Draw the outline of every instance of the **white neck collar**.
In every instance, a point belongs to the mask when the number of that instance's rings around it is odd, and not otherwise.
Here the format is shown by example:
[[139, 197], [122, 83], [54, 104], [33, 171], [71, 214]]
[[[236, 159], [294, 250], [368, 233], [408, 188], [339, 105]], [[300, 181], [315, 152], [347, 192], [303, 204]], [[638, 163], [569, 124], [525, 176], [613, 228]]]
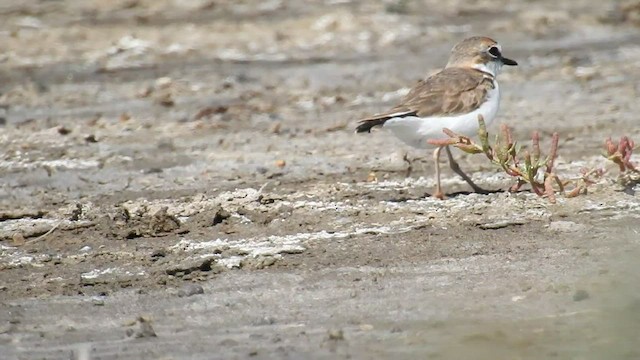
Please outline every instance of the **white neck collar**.
[[496, 77], [500, 72], [502, 67], [502, 63], [499, 61], [490, 61], [489, 63], [485, 63], [475, 64], [473, 67], [476, 69], [486, 73], [490, 74], [494, 77]]

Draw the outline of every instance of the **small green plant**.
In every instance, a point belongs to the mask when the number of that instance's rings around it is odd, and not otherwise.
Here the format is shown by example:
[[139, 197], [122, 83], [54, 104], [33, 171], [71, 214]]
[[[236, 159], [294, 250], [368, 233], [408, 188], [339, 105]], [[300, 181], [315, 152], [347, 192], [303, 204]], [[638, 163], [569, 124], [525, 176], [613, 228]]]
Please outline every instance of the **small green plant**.
[[606, 172], [606, 170], [602, 168], [582, 168], [580, 171], [580, 177], [572, 181], [570, 181], [573, 185], [573, 189], [566, 193], [566, 197], [570, 198], [575, 197], [579, 195], [587, 195], [588, 187], [597, 183], [597, 181], [603, 177]]
[[640, 183], [640, 170], [630, 161], [636, 144], [628, 136], [623, 136], [616, 145], [611, 138], [607, 138], [604, 146], [605, 150], [603, 156], [617, 165], [618, 165], [620, 173], [618, 177], [618, 182], [625, 187], [632, 187], [639, 183]]
[[[429, 140], [430, 144], [441, 146], [449, 145], [471, 154], [483, 154], [495, 165], [516, 179], [516, 183], [510, 187], [509, 191], [518, 191], [524, 184], [529, 184], [533, 192], [540, 196], [548, 198], [551, 203], [556, 203], [556, 193], [563, 193], [568, 198], [587, 193], [588, 187], [594, 184], [605, 175], [606, 170], [602, 168], [587, 168], [581, 169], [579, 178], [570, 180], [561, 180], [554, 170], [555, 161], [558, 155], [558, 145], [559, 137], [558, 133], [553, 133], [548, 155], [543, 156], [540, 147], [540, 137], [537, 131], [533, 133], [531, 140], [531, 151], [525, 150], [515, 142], [510, 128], [503, 124], [493, 144], [489, 144], [489, 137], [483, 117], [478, 115], [479, 128], [478, 133], [480, 144], [475, 143], [468, 137], [454, 133], [451, 129], [444, 128], [443, 132], [450, 138]], [[630, 161], [636, 144], [629, 137], [623, 136], [616, 144], [610, 138], [606, 139], [603, 156], [617, 165], [619, 170], [618, 182], [628, 189], [640, 183], [640, 169]]]
[[618, 165], [621, 173], [624, 173], [628, 171], [638, 173], [640, 172], [631, 161], [631, 156], [632, 156], [635, 144], [631, 139], [624, 135], [620, 140], [618, 144], [615, 144], [610, 137], [605, 142], [605, 152], [603, 155], [609, 160]]
[[[524, 150], [514, 141], [511, 129], [503, 124], [500, 132], [496, 137], [493, 145], [489, 143], [489, 137], [483, 117], [478, 115], [479, 128], [478, 132], [480, 144], [475, 143], [468, 137], [457, 134], [446, 128], [442, 130], [449, 138], [428, 141], [434, 145], [450, 145], [471, 154], [483, 153], [493, 164], [497, 166], [510, 176], [516, 178], [516, 183], [510, 187], [510, 191], [518, 191], [524, 184], [529, 184], [531, 188], [537, 195], [547, 197], [552, 204], [556, 202], [556, 192], [564, 192], [566, 187], [570, 182], [562, 181], [554, 171], [554, 166], [557, 155], [559, 136], [557, 132], [552, 135], [549, 153], [545, 156], [541, 153], [540, 142], [540, 136], [537, 131], [533, 133], [531, 141], [531, 150]], [[585, 191], [587, 184], [591, 183], [585, 177], [583, 182], [571, 190], [571, 194], [577, 195]]]

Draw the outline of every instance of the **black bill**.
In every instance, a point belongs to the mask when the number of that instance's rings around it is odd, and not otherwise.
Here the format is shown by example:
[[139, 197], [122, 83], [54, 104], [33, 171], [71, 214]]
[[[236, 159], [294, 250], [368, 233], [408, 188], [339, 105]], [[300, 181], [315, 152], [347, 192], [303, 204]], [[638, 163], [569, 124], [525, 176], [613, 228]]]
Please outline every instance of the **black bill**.
[[500, 59], [504, 65], [512, 66], [516, 66], [519, 64], [514, 60], [503, 57], [500, 57]]

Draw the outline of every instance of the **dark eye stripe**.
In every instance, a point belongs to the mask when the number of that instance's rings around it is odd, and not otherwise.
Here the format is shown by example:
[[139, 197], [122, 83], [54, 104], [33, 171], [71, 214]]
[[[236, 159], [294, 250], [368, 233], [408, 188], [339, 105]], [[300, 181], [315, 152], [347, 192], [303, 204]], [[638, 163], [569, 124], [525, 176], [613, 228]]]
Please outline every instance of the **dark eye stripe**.
[[500, 57], [501, 55], [499, 49], [496, 47], [491, 47], [488, 52], [493, 56], [496, 57]]

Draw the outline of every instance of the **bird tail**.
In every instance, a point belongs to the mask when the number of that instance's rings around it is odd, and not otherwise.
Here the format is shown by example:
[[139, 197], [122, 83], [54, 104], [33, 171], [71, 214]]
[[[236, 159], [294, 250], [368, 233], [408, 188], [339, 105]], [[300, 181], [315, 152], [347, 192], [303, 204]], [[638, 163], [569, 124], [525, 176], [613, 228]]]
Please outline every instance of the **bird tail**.
[[389, 115], [382, 117], [377, 117], [365, 119], [359, 121], [359, 125], [356, 128], [355, 132], [357, 133], [361, 133], [365, 132], [370, 133], [372, 128], [378, 126], [383, 126], [386, 121], [390, 119]]
[[373, 127], [379, 126], [383, 126], [385, 123], [387, 121], [394, 118], [400, 118], [417, 115], [417, 111], [413, 110], [399, 111], [395, 111], [391, 111], [383, 114], [376, 115], [372, 117], [363, 119], [359, 121], [359, 124], [356, 128], [356, 133], [370, 132]]

